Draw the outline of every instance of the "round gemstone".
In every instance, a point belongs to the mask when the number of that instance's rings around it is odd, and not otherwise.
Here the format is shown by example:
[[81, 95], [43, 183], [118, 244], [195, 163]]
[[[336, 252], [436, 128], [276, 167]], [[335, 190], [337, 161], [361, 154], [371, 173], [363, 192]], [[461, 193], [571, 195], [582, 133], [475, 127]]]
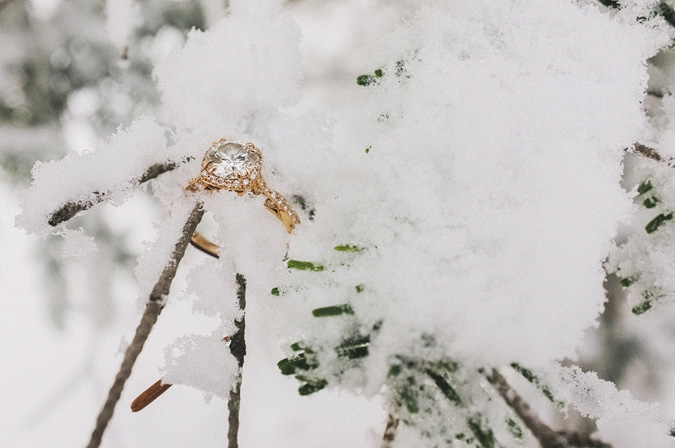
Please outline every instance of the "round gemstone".
[[214, 168], [212, 173], [220, 178], [233, 180], [237, 179], [237, 174], [244, 176], [247, 174], [247, 168], [252, 169], [258, 165], [259, 161], [258, 155], [251, 150], [246, 148], [244, 144], [234, 141], [227, 141], [210, 148], [205, 155], [205, 159], [213, 164]]

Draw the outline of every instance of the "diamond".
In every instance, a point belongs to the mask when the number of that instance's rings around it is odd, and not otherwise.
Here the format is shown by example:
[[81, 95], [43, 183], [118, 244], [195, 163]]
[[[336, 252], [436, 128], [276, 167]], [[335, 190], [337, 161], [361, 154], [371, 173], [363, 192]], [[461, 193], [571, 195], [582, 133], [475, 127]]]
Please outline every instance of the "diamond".
[[259, 162], [259, 157], [257, 153], [240, 142], [232, 141], [225, 141], [209, 149], [205, 155], [204, 159], [213, 164], [214, 168], [211, 173], [221, 178], [233, 180], [237, 179], [237, 174], [242, 175], [247, 175], [246, 169], [258, 166]]
[[248, 185], [250, 183], [249, 179], [245, 178], [246, 179], [242, 179], [244, 180], [242, 181], [244, 185]]
[[236, 182], [235, 180], [233, 184], [234, 186], [235, 187], [239, 187], [240, 183], [238, 180]]

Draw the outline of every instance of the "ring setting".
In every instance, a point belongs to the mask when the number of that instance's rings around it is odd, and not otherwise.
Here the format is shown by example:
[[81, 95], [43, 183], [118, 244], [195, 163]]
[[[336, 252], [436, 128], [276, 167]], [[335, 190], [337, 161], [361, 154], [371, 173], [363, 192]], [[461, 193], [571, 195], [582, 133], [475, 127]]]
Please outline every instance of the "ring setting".
[[234, 140], [223, 139], [213, 143], [206, 152], [202, 161], [200, 175], [191, 181], [186, 189], [193, 192], [204, 190], [224, 190], [236, 192], [240, 196], [246, 193], [266, 196], [265, 207], [276, 216], [284, 225], [289, 234], [300, 221], [297, 213], [291, 206], [284, 196], [268, 187], [262, 175], [262, 165], [263, 159], [262, 152], [253, 143], [245, 143]]

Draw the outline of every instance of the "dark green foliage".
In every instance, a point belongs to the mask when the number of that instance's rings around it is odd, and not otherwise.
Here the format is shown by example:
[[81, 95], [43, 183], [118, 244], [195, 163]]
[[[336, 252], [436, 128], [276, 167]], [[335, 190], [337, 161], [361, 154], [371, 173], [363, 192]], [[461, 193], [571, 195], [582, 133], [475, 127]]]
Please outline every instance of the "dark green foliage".
[[646, 198], [643, 202], [643, 206], [649, 209], [656, 207], [656, 206], [660, 201], [657, 197], [653, 196], [652, 197]]
[[496, 443], [493, 431], [486, 425], [483, 418], [479, 415], [472, 415], [467, 420], [467, 425], [479, 443], [481, 447], [486, 448], [494, 448]]
[[379, 68], [373, 71], [373, 75], [365, 74], [358, 76], [356, 80], [358, 85], [365, 86], [369, 86], [372, 84], [378, 84], [378, 79], [383, 77], [384, 73], [383, 69]]
[[398, 364], [394, 364], [392, 365], [391, 365], [388, 373], [388, 377], [394, 377], [399, 376], [402, 370], [402, 366]]
[[650, 180], [646, 180], [641, 183], [638, 187], [637, 191], [639, 195], [641, 195], [649, 191], [653, 188], [653, 186]]
[[317, 358], [311, 351], [305, 349], [305, 351], [294, 356], [283, 359], [277, 363], [277, 365], [283, 375], [290, 375], [295, 374], [298, 370], [307, 371], [315, 369], [319, 366]]
[[415, 387], [411, 387], [414, 385], [414, 381], [413, 377], [409, 377], [411, 384], [407, 387], [402, 388], [400, 394], [400, 398], [402, 402], [405, 406], [407, 410], [410, 414], [415, 414], [419, 412], [418, 397], [418, 393]]
[[648, 223], [645, 227], [646, 232], [650, 234], [657, 230], [659, 227], [667, 221], [672, 220], [673, 216], [672, 212], [666, 214], [662, 213], [657, 216]]
[[355, 289], [357, 293], [360, 293], [364, 291], [364, 286], [361, 284], [355, 286]]
[[643, 314], [652, 308], [652, 301], [650, 300], [645, 300], [638, 305], [634, 307], [633, 307], [631, 311], [636, 315], [640, 315]]
[[374, 76], [365, 74], [357, 77], [356, 80], [357, 84], [361, 86], [369, 86], [374, 83], [376, 79]]
[[372, 148], [372, 146], [368, 146], [365, 150], [365, 153], [368, 154]]
[[447, 398], [458, 406], [462, 404], [461, 400], [459, 396], [453, 387], [448, 383], [444, 377], [435, 371], [431, 369], [426, 369], [425, 372], [434, 382], [443, 394]]
[[311, 262], [294, 260], [288, 260], [287, 267], [292, 269], [310, 271], [317, 272], [324, 271], [324, 266], [320, 264], [316, 264]]
[[561, 409], [565, 407], [564, 402], [556, 400], [551, 391], [549, 387], [541, 383], [540, 379], [530, 370], [526, 368], [521, 366], [517, 363], [511, 363], [511, 367], [519, 373], [528, 381], [538, 388], [546, 398], [554, 404], [556, 408]]
[[624, 287], [628, 287], [635, 283], [635, 282], [639, 280], [639, 274], [634, 274], [634, 275], [620, 279], [620, 284]]
[[270, 294], [274, 296], [280, 296], [280, 289], [277, 287], [275, 287], [271, 289]]
[[642, 292], [643, 301], [640, 304], [633, 307], [631, 311], [636, 315], [641, 315], [648, 311], [652, 308], [654, 302], [659, 298], [654, 292], [649, 290], [646, 290]]
[[600, 3], [606, 6], [611, 8], [620, 9], [621, 7], [620, 2], [616, 0], [599, 0]]
[[334, 247], [334, 250], [342, 252], [360, 252], [364, 250], [364, 249], [365, 248], [354, 245], [347, 244], [343, 244]]
[[344, 314], [354, 314], [352, 307], [348, 304], [343, 304], [341, 305], [337, 305], [319, 308], [313, 310], [312, 313], [314, 317], [325, 317], [338, 316]]
[[[376, 333], [380, 328], [383, 322], [379, 321], [372, 327], [371, 333], [360, 334], [353, 326], [354, 322], [353, 318], [354, 312], [349, 304], [343, 304], [320, 308], [312, 311], [313, 316], [318, 318], [339, 316], [352, 317], [345, 322], [351, 322], [352, 326], [349, 331], [349, 336], [344, 337], [335, 348], [339, 358], [344, 361], [335, 363], [334, 375], [338, 376], [343, 374], [348, 369], [356, 367], [360, 359], [369, 355], [369, 347], [372, 333]], [[304, 346], [303, 342], [294, 342], [290, 347], [296, 354], [278, 362], [278, 367], [283, 375], [295, 375], [296, 379], [305, 383], [297, 390], [302, 395], [308, 395], [327, 387], [328, 380], [324, 378], [315, 378], [299, 372], [307, 372], [317, 369], [319, 365], [318, 355], [312, 348]]]
[[345, 357], [349, 359], [356, 359], [365, 357], [369, 355], [370, 334], [366, 335], [359, 335], [345, 339], [335, 349], [339, 357]]
[[519, 424], [513, 419], [509, 418], [506, 422], [510, 432], [514, 438], [518, 440], [522, 440], [524, 436], [524, 434], [523, 430]]
[[304, 396], [309, 395], [318, 391], [326, 387], [328, 383], [325, 379], [312, 379], [299, 375], [295, 377], [300, 381], [304, 381], [306, 383], [298, 388], [299, 395]]

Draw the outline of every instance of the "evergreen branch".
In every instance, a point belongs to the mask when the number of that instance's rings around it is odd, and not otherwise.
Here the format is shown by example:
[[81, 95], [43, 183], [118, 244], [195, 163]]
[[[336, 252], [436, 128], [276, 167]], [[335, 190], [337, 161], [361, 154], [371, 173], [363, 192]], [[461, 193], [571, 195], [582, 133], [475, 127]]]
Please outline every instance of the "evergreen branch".
[[237, 329], [230, 341], [230, 350], [233, 356], [237, 359], [239, 371], [235, 384], [229, 395], [228, 408], [229, 412], [228, 421], [228, 448], [238, 448], [239, 415], [241, 398], [241, 389], [243, 370], [244, 358], [246, 354], [245, 327], [246, 287], [246, 280], [244, 276], [238, 273], [236, 276], [236, 281], [238, 286], [237, 293], [237, 297], [239, 306], [244, 312], [240, 320], [234, 321]]
[[[54, 226], [67, 221], [74, 217], [78, 213], [86, 210], [104, 201], [111, 192], [99, 192], [97, 191], [92, 193], [94, 197], [86, 201], [74, 201], [68, 202], [52, 213], [47, 221], [49, 225]], [[168, 162], [164, 163], [158, 163], [151, 166], [137, 179], [135, 180], [135, 184], [140, 185], [144, 183], [178, 167], [177, 162]], [[186, 161], [191, 160], [189, 157]]]
[[177, 269], [192, 236], [204, 213], [201, 203], [197, 203], [192, 211], [183, 228], [182, 234], [175, 246], [171, 258], [167, 263], [159, 279], [155, 285], [146, 304], [145, 311], [137, 328], [132, 342], [127, 349], [122, 363], [104, 405], [99, 414], [87, 448], [99, 448], [104, 432], [113, 415], [115, 406], [120, 399], [122, 391], [136, 361], [141, 352], [146, 341], [164, 306], [172, 281], [176, 274]]
[[[668, 24], [675, 27], [675, 11], [672, 6], [667, 3], [666, 1], [662, 0], [655, 8], [655, 13], [661, 15]], [[598, 0], [598, 2], [607, 7], [614, 9], [621, 9], [621, 2], [617, 0]]]
[[671, 6], [665, 1], [661, 1], [658, 7], [658, 11], [661, 16], [666, 20], [666, 22], [675, 27], [675, 11], [672, 6]]
[[493, 386], [506, 403], [517, 415], [539, 442], [542, 448], [564, 448], [573, 447], [596, 448], [613, 448], [609, 444], [592, 438], [588, 435], [575, 432], [556, 432], [543, 422], [539, 418], [532, 410], [528, 403], [511, 387], [503, 376], [496, 369], [492, 369], [490, 374], [483, 373], [486, 378]]

